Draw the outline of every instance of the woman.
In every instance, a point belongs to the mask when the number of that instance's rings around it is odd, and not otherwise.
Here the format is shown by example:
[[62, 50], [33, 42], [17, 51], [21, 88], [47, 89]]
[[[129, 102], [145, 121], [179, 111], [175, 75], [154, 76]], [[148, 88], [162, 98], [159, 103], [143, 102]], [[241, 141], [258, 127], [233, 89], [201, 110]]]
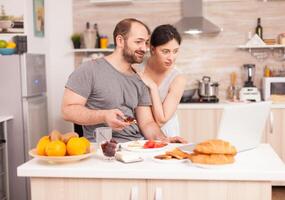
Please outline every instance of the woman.
[[180, 74], [178, 70], [173, 66], [177, 57], [181, 41], [181, 37], [176, 29], [172, 25], [166, 24], [156, 27], [151, 36], [150, 45], [150, 53], [151, 55], [147, 60], [142, 72], [139, 72], [139, 74], [146, 85], [149, 87], [152, 100], [152, 110], [155, 120], [166, 135], [171, 136], [179, 135], [179, 128], [178, 119], [176, 114], [176, 110], [183, 93], [186, 83], [186, 78]]

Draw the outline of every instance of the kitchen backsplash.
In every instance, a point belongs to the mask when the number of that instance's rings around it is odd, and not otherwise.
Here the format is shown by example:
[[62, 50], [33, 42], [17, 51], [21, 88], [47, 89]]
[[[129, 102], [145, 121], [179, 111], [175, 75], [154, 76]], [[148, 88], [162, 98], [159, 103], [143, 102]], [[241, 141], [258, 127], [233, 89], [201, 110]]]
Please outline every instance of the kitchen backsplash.
[[[230, 83], [230, 72], [237, 72], [238, 76], [237, 84], [241, 87], [245, 78], [242, 69], [242, 65], [246, 63], [251, 63], [256, 64], [255, 84], [260, 88], [264, 65], [277, 69], [285, 68], [285, 60], [281, 61], [274, 58], [270, 50], [268, 59], [257, 59], [251, 55], [248, 51], [238, 49], [237, 47], [246, 43], [249, 31], [254, 32], [257, 18], [260, 17], [263, 28], [263, 38], [276, 38], [279, 33], [285, 32], [285, 14], [284, 16], [285, 5], [285, 1], [276, 1], [266, 2], [254, 0], [209, 0], [203, 2], [204, 8], [204, 15], [214, 23], [224, 30], [217, 35], [208, 36], [192, 37], [187, 36], [183, 38], [179, 56], [176, 63], [179, 68], [187, 75], [188, 81], [187, 87], [195, 87], [196, 82], [204, 75], [210, 76], [212, 80], [220, 82], [219, 91], [219, 95], [220, 99], [226, 99], [226, 90]], [[73, 0], [74, 32], [83, 32], [87, 21], [94, 23], [98, 23], [101, 34], [107, 34], [112, 43], [112, 32], [115, 25], [119, 20], [128, 17], [132, 17], [137, 18], [143, 21], [152, 29], [159, 24], [168, 23], [173, 24], [180, 19], [180, 0], [163, 0], [149, 1], [139, 0], [127, 5], [105, 6], [98, 6], [90, 3], [89, 0]], [[78, 56], [76, 58], [78, 62]]]

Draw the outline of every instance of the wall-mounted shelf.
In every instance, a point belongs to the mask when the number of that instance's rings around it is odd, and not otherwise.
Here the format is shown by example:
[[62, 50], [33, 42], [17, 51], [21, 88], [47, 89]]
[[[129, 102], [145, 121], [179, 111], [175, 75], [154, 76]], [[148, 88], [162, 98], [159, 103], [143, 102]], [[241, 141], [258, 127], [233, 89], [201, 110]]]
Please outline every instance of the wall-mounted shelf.
[[277, 44], [273, 45], [266, 45], [262, 46], [260, 45], [256, 46], [252, 46], [242, 45], [238, 46], [238, 48], [243, 49], [259, 49], [270, 48], [268, 49], [272, 48], [270, 49], [279, 48], [285, 48], [285, 45]]
[[122, 4], [128, 4], [132, 3], [133, 0], [90, 0], [90, 3], [94, 3], [96, 5], [107, 5]]
[[264, 61], [266, 59], [270, 56], [279, 61], [284, 61], [285, 59], [285, 45], [277, 44], [273, 45], [254, 45], [250, 46], [246, 45], [242, 45], [238, 46], [238, 48], [244, 50], [248, 50], [250, 54], [260, 61]]
[[93, 53], [91, 52], [98, 53], [112, 52], [115, 50], [112, 48], [103, 48], [105, 49], [101, 48], [95, 48], [89, 49], [85, 48], [83, 49], [73, 49], [73, 52], [76, 53]]

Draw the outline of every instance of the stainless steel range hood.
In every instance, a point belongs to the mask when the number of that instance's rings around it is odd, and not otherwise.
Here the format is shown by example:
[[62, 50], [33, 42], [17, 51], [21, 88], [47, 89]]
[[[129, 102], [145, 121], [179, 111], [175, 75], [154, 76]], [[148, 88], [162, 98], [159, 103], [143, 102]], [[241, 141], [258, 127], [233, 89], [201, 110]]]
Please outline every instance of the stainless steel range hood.
[[185, 34], [201, 34], [199, 33], [205, 34], [218, 33], [222, 30], [220, 28], [205, 18], [203, 16], [203, 0], [181, 0], [181, 9], [182, 19], [175, 24], [175, 26], [178, 30], [180, 33]]

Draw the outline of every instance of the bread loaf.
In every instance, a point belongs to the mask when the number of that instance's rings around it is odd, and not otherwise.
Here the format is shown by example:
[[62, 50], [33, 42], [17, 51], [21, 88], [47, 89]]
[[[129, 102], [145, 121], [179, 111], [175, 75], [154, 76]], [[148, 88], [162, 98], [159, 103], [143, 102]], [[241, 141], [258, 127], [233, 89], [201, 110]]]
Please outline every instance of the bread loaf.
[[234, 155], [237, 153], [236, 148], [233, 146], [228, 142], [222, 140], [216, 139], [212, 139], [214, 140], [208, 140], [201, 143], [197, 144], [194, 150], [195, 153], [202, 154], [219, 154]]
[[206, 164], [229, 164], [234, 162], [234, 157], [233, 155], [219, 154], [197, 154], [195, 153], [190, 155], [190, 159], [193, 163]]

